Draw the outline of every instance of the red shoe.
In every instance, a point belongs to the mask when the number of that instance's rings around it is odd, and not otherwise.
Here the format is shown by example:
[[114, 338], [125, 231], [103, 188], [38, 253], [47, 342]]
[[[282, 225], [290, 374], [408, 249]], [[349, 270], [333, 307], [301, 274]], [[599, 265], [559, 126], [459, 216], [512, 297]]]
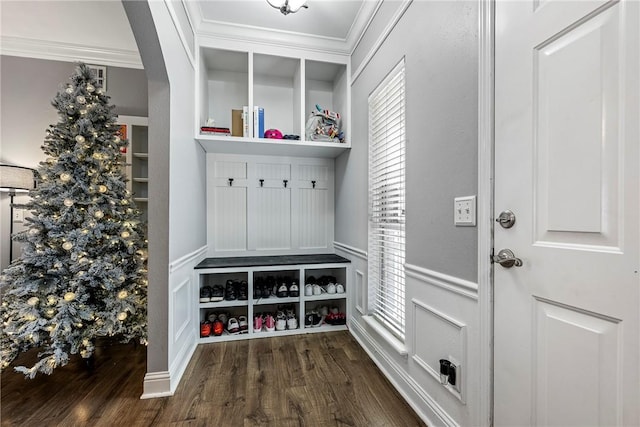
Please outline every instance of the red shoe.
[[213, 335], [215, 336], [219, 336], [223, 334], [224, 330], [224, 325], [222, 321], [218, 319], [213, 323]]
[[201, 323], [200, 332], [201, 337], [209, 337], [211, 334], [211, 324], [207, 321], [205, 321]]

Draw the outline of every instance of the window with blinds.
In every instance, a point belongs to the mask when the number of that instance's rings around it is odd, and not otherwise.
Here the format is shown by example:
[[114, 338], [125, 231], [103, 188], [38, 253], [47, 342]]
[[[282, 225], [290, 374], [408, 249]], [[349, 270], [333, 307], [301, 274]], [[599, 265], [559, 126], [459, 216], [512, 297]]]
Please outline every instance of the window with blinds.
[[369, 116], [369, 213], [368, 268], [369, 285], [374, 287], [375, 293], [372, 309], [374, 317], [400, 339], [404, 340], [405, 324], [405, 151], [405, 64], [403, 59], [368, 98]]

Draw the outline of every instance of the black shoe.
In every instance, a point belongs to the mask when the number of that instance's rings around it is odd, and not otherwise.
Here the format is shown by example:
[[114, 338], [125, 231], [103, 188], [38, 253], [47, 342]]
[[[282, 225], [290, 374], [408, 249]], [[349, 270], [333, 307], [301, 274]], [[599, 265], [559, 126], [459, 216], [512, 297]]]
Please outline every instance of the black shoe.
[[241, 281], [237, 289], [238, 289], [238, 300], [248, 300], [248, 283], [245, 281]]
[[299, 288], [297, 282], [298, 281], [293, 280], [290, 285], [288, 289], [288, 293], [290, 297], [299, 297]]
[[224, 290], [222, 286], [220, 285], [214, 285], [212, 288], [210, 301], [212, 302], [216, 302], [221, 301], [224, 299]]
[[235, 283], [231, 280], [227, 280], [225, 291], [225, 295], [224, 299], [229, 301], [237, 299], [237, 295]]
[[283, 282], [278, 286], [277, 290], [276, 295], [278, 298], [285, 298], [289, 296], [289, 292], [287, 286], [285, 282]]
[[205, 286], [200, 289], [200, 297], [199, 301], [202, 303], [211, 301], [211, 294], [212, 290], [209, 286]]

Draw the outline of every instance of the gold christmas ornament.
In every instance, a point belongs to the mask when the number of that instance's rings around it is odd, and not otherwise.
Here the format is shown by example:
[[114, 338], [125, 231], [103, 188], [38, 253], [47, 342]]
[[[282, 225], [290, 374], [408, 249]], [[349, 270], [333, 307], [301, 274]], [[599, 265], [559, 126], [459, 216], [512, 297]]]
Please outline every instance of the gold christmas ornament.
[[119, 143], [121, 141], [119, 136], [115, 135], [117, 136], [114, 136], [113, 140], [115, 143]]
[[64, 200], [63, 203], [66, 207], [70, 207], [73, 206], [74, 203], [73, 200], [67, 198], [67, 199]]
[[39, 303], [39, 298], [34, 296], [35, 297], [32, 297], [27, 300], [27, 304], [30, 306], [34, 306]]
[[85, 104], [86, 102], [86, 100], [84, 96], [80, 95], [81, 96], [76, 97], [76, 102], [78, 102], [80, 104]]
[[69, 302], [74, 300], [76, 296], [74, 292], [67, 292], [66, 294], [65, 292], [64, 299], [65, 301]]
[[73, 245], [71, 242], [65, 242], [64, 244], [63, 242], [62, 248], [68, 251], [72, 249]]
[[100, 185], [98, 189], [99, 192], [101, 193], [105, 193], [107, 191], [107, 187], [104, 185]]
[[95, 89], [94, 86], [89, 83], [90, 84], [87, 84], [86, 88], [87, 92], [92, 93], [96, 90]]
[[94, 213], [94, 217], [98, 218], [99, 219], [103, 218], [104, 217], [104, 213], [101, 211], [99, 210]]
[[85, 141], [85, 139], [83, 135], [77, 135], [75, 138], [76, 142], [80, 143], [84, 143]]
[[127, 318], [127, 313], [125, 312], [120, 312], [117, 316], [118, 320], [123, 321]]
[[118, 294], [118, 298], [120, 299], [124, 299], [127, 298], [128, 294], [129, 293], [125, 290], [121, 290]]
[[130, 233], [128, 231], [124, 231], [121, 233], [121, 237], [126, 239], [126, 238], [130, 237]]
[[71, 175], [70, 174], [65, 172], [60, 175], [60, 179], [62, 182], [66, 182], [70, 181], [71, 177]]
[[65, 91], [68, 94], [73, 94], [74, 90], [73, 87], [67, 87]]
[[47, 298], [47, 303], [50, 305], [55, 305], [57, 302], [57, 297], [53, 295], [49, 295]]

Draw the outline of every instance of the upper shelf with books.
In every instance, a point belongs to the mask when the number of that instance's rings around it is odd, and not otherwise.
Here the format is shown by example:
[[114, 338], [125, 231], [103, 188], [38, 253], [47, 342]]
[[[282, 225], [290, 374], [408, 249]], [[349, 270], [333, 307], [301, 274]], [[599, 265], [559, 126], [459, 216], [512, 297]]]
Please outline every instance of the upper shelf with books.
[[[331, 57], [305, 52], [298, 57], [283, 55], [280, 50], [276, 56], [267, 48], [259, 52], [254, 49], [245, 51], [200, 46], [199, 54], [197, 103], [198, 119], [196, 137], [207, 151], [227, 153], [335, 157], [350, 147], [349, 132], [348, 57]], [[264, 138], [265, 132], [274, 129], [294, 140]], [[312, 112], [325, 115], [310, 123], [306, 132], [307, 123]]]

